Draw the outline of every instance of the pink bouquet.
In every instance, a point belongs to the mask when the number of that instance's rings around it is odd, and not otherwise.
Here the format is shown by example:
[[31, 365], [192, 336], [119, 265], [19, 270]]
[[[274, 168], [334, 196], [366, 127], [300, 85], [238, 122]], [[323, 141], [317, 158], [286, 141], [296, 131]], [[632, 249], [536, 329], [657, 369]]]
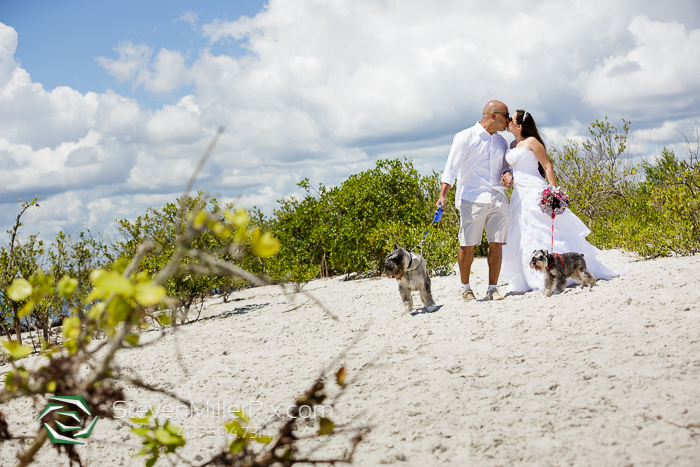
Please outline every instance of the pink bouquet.
[[568, 205], [568, 197], [564, 191], [558, 187], [549, 185], [543, 192], [540, 198], [539, 204], [542, 211], [553, 219], [555, 216], [563, 213]]

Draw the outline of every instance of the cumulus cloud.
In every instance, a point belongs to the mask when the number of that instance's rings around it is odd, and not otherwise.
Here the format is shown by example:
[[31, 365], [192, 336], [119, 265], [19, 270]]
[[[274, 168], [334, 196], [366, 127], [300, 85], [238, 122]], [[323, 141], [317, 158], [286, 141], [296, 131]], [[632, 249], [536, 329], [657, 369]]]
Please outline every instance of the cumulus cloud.
[[190, 24], [190, 26], [194, 27], [197, 25], [198, 19], [198, 15], [195, 13], [191, 11], [185, 11], [181, 16], [174, 20], [174, 22], [179, 22], [181, 21], [186, 22]]
[[14, 29], [1, 23], [0, 24], [0, 85], [5, 85], [12, 75], [16, 68], [16, 63], [14, 57], [17, 45], [17, 34]]
[[134, 44], [128, 41], [113, 49], [119, 54], [119, 59], [112, 59], [104, 57], [97, 57], [97, 62], [119, 81], [132, 81], [135, 86], [142, 86], [149, 91], [160, 92], [169, 92], [190, 81], [184, 57], [179, 51], [174, 51], [162, 48], [154, 58], [152, 58], [153, 52], [151, 48], [143, 44]]
[[696, 78], [700, 73], [700, 61], [691, 58], [700, 56], [700, 28], [688, 31], [686, 26], [678, 22], [666, 22], [652, 21], [645, 15], [633, 17], [627, 29], [634, 37], [635, 45], [629, 50], [605, 57], [593, 70], [581, 72], [576, 82], [581, 89], [586, 101], [596, 107], [609, 108], [646, 115], [659, 112], [683, 115], [690, 106], [696, 106], [700, 101], [700, 81]]
[[[71, 220], [67, 222], [32, 220], [41, 232], [86, 224], [96, 230], [104, 230], [113, 218], [132, 216], [177, 197], [197, 160], [220, 125], [226, 130], [196, 186], [223, 199], [261, 207], [269, 214], [279, 198], [298, 192], [294, 184], [304, 177], [332, 186], [353, 173], [369, 168], [379, 157], [411, 156], [422, 171], [441, 170], [453, 134], [475, 123], [485, 102], [496, 97], [514, 109], [525, 108], [535, 116], [547, 139], [555, 143], [584, 134], [588, 122], [604, 116], [632, 118], [635, 137], [653, 152], [674, 137], [672, 127], [698, 121], [698, 65], [691, 57], [698, 56], [700, 14], [690, 1], [669, 2], [535, 1], [478, 3], [449, 0], [439, 2], [355, 0], [271, 0], [257, 15], [230, 21], [220, 18], [193, 30], [208, 39], [211, 46], [193, 53], [130, 42], [118, 43], [112, 56], [98, 58], [96, 62], [117, 80], [157, 93], [176, 97], [176, 102], [154, 110], [144, 109], [136, 100], [111, 92], [83, 94], [64, 86], [47, 91], [16, 62], [17, 32], [0, 23], [0, 161], [5, 169], [0, 175], [0, 200], [9, 204], [17, 192], [27, 199], [37, 192]], [[215, 53], [219, 42], [237, 41], [246, 52], [241, 57]], [[14, 208], [4, 204], [0, 223], [8, 225]], [[198, 22], [196, 15], [185, 12], [177, 21]]]

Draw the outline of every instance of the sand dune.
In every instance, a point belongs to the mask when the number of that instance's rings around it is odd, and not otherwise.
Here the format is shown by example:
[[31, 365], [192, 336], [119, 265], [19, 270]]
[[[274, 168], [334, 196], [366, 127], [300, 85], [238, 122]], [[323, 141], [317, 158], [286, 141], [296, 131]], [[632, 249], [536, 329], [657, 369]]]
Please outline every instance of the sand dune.
[[[313, 281], [305, 288], [340, 318], [334, 321], [303, 295], [285, 294], [276, 286], [239, 291], [228, 304], [212, 299], [199, 322], [180, 327], [176, 338], [188, 375], [173, 358], [174, 340], [171, 336], [145, 349], [123, 351], [118, 364], [153, 383], [212, 410], [209, 417], [181, 416], [173, 422], [188, 429], [223, 426], [226, 416], [216, 417], [216, 406], [243, 405], [258, 424], [270, 418], [272, 408], [285, 408], [312, 383], [320, 370], [358, 336], [362, 335], [342, 359], [354, 381], [332, 412], [336, 424], [367, 425], [373, 429], [357, 450], [355, 464], [364, 466], [390, 464], [411, 466], [450, 465], [490, 466], [526, 465], [551, 466], [657, 465], [700, 466], [700, 257], [670, 258], [642, 262], [613, 249], [598, 256], [611, 269], [630, 269], [626, 275], [597, 285], [593, 290], [568, 289], [563, 295], [546, 298], [534, 292], [496, 302], [462, 303], [456, 276], [433, 278], [433, 294], [440, 308], [431, 314], [419, 309], [403, 313], [395, 280], [387, 278], [343, 281], [339, 278]], [[87, 446], [79, 448], [88, 465], [143, 465], [143, 459], [130, 457], [140, 449], [139, 440], [117, 421], [100, 421]], [[12, 433], [35, 433], [36, 407], [26, 401], [3, 405]], [[193, 462], [208, 458], [225, 444], [225, 440], [194, 437], [181, 453]], [[129, 388], [127, 405], [162, 405], [173, 402], [164, 397]], [[476, 259], [472, 279], [478, 299], [486, 295], [486, 260]], [[67, 465], [67, 461], [45, 446], [39, 455], [40, 465]], [[1, 465], [10, 465], [19, 447], [17, 442], [0, 444]], [[336, 452], [344, 446], [342, 440], [330, 444], [326, 452]]]

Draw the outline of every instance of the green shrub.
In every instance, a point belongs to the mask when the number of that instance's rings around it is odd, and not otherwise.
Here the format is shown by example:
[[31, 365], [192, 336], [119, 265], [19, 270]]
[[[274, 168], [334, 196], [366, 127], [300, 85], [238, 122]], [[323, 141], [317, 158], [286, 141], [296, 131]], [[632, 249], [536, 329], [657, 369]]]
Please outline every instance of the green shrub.
[[623, 248], [645, 257], [665, 256], [672, 253], [684, 255], [697, 253], [700, 249], [700, 166], [699, 160], [700, 138], [696, 127], [690, 139], [686, 139], [686, 158], [682, 160], [664, 147], [660, 158], [654, 162], [644, 161], [639, 165], [632, 165], [627, 150], [627, 137], [631, 122], [624, 120], [621, 128], [610, 125], [606, 118], [601, 122], [597, 121], [589, 126], [589, 137], [580, 142], [568, 140], [562, 149], [552, 151], [558, 181], [569, 195], [571, 209], [592, 230], [587, 240], [601, 248]]
[[[259, 228], [248, 229], [251, 218], [245, 210], [238, 209], [234, 215], [230, 211], [234, 206], [227, 206], [224, 211], [219, 207], [216, 198], [207, 199], [201, 191], [196, 197], [191, 197], [168, 204], [161, 208], [149, 208], [146, 213], [133, 220], [123, 219], [117, 221], [124, 240], [118, 243], [115, 247], [123, 261], [131, 261], [137, 251], [139, 245], [148, 240], [154, 245], [154, 252], [146, 257], [139, 265], [139, 271], [153, 277], [170, 262], [178, 247], [178, 239], [186, 227], [185, 223], [179, 221], [181, 201], [186, 221], [196, 224], [201, 221], [194, 217], [198, 214], [202, 220], [207, 216], [216, 220], [215, 226], [229, 226], [233, 232], [236, 228], [249, 232], [249, 239], [238, 238], [222, 231], [207, 229], [193, 239], [189, 246], [194, 251], [206, 252], [222, 261], [233, 263], [251, 272], [258, 274], [262, 272], [264, 263], [261, 257], [270, 255], [248, 255], [248, 250], [257, 248], [251, 242], [259, 242], [261, 236]], [[182, 320], [187, 320], [190, 309], [194, 307], [199, 318], [204, 301], [213, 294], [219, 292], [225, 300], [231, 292], [245, 286], [247, 282], [239, 276], [209, 275], [199, 273], [204, 267], [197, 255], [184, 255], [179, 259], [180, 271], [168, 279], [164, 285], [169, 296], [176, 297]], [[253, 213], [260, 218], [259, 212]]]
[[693, 160], [679, 160], [674, 153], [664, 148], [661, 157], [654, 163], [642, 162], [645, 179], [639, 186], [630, 205], [630, 216], [622, 222], [613, 224], [613, 233], [619, 237], [623, 247], [637, 252], [641, 255], [647, 257], [666, 256], [672, 253], [683, 255], [694, 254], [700, 251], [700, 170]]
[[554, 148], [551, 152], [558, 184], [568, 193], [570, 202], [569, 208], [593, 231], [587, 240], [601, 248], [613, 248], [622, 246], [618, 233], [611, 227], [631, 215], [630, 209], [638, 183], [637, 177], [638, 167], [632, 165], [630, 156], [627, 151], [627, 138], [631, 122], [622, 119], [622, 128], [611, 125], [606, 116], [603, 121], [596, 121], [589, 126], [589, 136], [581, 142], [568, 139], [561, 149]]
[[[279, 201], [280, 206], [269, 226], [283, 246], [279, 255], [271, 260], [274, 278], [282, 279], [289, 273], [294, 281], [305, 280], [319, 273], [323, 276], [354, 272], [381, 271], [383, 259], [397, 241], [407, 248], [416, 246], [428, 227], [435, 211], [435, 203], [439, 190], [439, 175], [421, 176], [409, 160], [378, 160], [375, 168], [349, 177], [337, 187], [330, 188], [320, 185], [314, 189], [307, 178], [297, 185], [307, 191], [303, 200], [291, 197]], [[451, 269], [456, 257], [456, 236], [459, 215], [450, 201], [440, 226], [434, 227], [425, 246], [426, 259], [431, 270], [445, 272]], [[451, 256], [445, 253], [452, 248]]]

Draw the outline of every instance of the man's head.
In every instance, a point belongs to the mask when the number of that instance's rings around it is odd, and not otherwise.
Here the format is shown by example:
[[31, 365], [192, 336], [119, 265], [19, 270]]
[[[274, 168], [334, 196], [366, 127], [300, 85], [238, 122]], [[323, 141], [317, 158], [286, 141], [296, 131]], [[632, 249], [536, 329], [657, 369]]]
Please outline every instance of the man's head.
[[488, 133], [492, 134], [498, 131], [504, 131], [508, 124], [510, 118], [507, 106], [502, 102], [496, 100], [492, 100], [487, 103], [483, 110], [481, 124]]

